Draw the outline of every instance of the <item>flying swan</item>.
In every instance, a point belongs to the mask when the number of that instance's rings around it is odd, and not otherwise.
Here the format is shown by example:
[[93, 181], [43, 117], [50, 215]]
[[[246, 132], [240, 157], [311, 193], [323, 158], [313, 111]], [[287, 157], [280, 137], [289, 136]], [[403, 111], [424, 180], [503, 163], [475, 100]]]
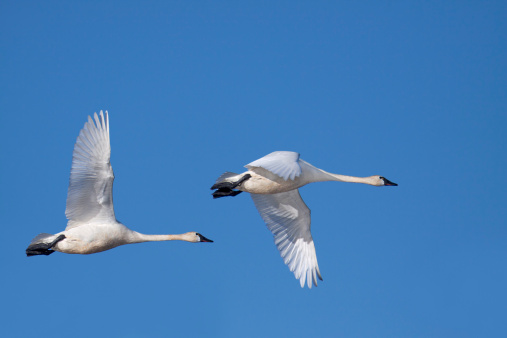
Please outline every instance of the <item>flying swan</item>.
[[304, 287], [306, 279], [309, 289], [313, 283], [317, 287], [317, 277], [322, 280], [318, 265], [314, 243], [310, 231], [310, 211], [300, 196], [298, 189], [309, 183], [327, 181], [334, 181], [360, 183], [376, 186], [396, 186], [398, 185], [381, 176], [359, 177], [347, 176], [329, 173], [313, 166], [300, 158], [299, 153], [287, 151], [275, 151], [245, 166], [249, 170], [241, 174], [227, 172], [221, 175], [212, 187], [214, 198], [229, 196], [235, 196], [242, 192], [249, 192], [258, 211], [269, 229], [273, 234], [275, 243], [285, 263]]
[[45, 233], [40, 234], [33, 239], [26, 250], [27, 256], [44, 255], [49, 255], [56, 251], [71, 254], [90, 254], [105, 251], [126, 244], [154, 241], [163, 241], [180, 240], [194, 243], [199, 242], [214, 242], [195, 232], [173, 235], [147, 235], [131, 230], [116, 220], [113, 205], [112, 191], [114, 176], [110, 161], [109, 119], [107, 110], [104, 117], [102, 110], [99, 118], [95, 112], [94, 117], [95, 122], [89, 117], [78, 137], [74, 147], [71, 173], [66, 204], [66, 214], [68, 221], [65, 231], [53, 235]]

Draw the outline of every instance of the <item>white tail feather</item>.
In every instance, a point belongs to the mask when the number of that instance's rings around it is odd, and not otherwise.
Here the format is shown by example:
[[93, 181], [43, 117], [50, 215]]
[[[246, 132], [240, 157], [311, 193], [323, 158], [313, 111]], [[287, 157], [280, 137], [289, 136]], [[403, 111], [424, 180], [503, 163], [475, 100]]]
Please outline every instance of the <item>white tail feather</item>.
[[30, 244], [31, 245], [41, 243], [50, 243], [53, 239], [52, 237], [56, 236], [51, 234], [46, 233], [42, 233], [33, 238]]
[[239, 175], [237, 173], [229, 172], [225, 172], [217, 179], [215, 183], [219, 183], [224, 181], [228, 178]]

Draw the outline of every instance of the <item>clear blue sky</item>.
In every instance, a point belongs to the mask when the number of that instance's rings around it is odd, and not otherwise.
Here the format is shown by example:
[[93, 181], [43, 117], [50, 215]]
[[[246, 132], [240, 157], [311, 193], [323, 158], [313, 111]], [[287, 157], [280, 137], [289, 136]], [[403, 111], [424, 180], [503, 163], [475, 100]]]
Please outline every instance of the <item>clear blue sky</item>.
[[[2, 1], [0, 5], [0, 171], [0, 222], [2, 226], [1, 335], [14, 338], [45, 334], [58, 337], [204, 337], [490, 337], [507, 335], [507, 181], [505, 173], [507, 148], [507, 4], [503, 1], [350, 2], [274, 1], [115, 1]], [[281, 260], [270, 235], [247, 194], [213, 201], [209, 188], [223, 171], [243, 171], [242, 166], [275, 150], [298, 151], [303, 159], [327, 171], [357, 176], [382, 175], [400, 185], [392, 189], [332, 182], [313, 184], [300, 190], [312, 213], [312, 230], [323, 280], [316, 289], [303, 289]], [[195, 230], [216, 241], [211, 244], [165, 242], [130, 245], [90, 256], [60, 254], [28, 258], [23, 253], [30, 240], [40, 232], [56, 233], [66, 228], [65, 203], [74, 142], [88, 115], [103, 109], [110, 113], [115, 212], [118, 219], [132, 229], [147, 233], [178, 233]]]

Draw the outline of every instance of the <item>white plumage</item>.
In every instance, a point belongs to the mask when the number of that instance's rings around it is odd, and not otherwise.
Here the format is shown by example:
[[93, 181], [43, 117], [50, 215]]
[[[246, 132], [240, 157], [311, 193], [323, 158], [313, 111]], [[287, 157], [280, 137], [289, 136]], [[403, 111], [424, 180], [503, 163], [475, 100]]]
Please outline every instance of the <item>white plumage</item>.
[[66, 230], [86, 223], [91, 220], [111, 223], [116, 221], [112, 197], [112, 189], [114, 176], [110, 160], [111, 150], [109, 136], [109, 122], [107, 110], [105, 119], [101, 110], [99, 119], [97, 114], [94, 115], [96, 126], [90, 116], [80, 132], [74, 147], [71, 172], [67, 198], [66, 215], [69, 220]]
[[298, 190], [293, 190], [286, 192], [266, 195], [256, 194], [251, 194], [254, 203], [264, 221], [274, 237], [274, 241], [285, 263], [294, 274], [296, 278], [300, 280], [301, 286], [304, 286], [306, 279], [310, 288], [312, 282], [317, 286], [317, 277], [322, 280], [318, 265], [314, 244], [310, 230], [310, 210], [303, 201]]
[[250, 193], [255, 205], [268, 228], [273, 234], [275, 243], [284, 262], [299, 280], [302, 288], [307, 283], [308, 287], [317, 286], [317, 278], [322, 279], [317, 260], [315, 248], [311, 233], [311, 223], [310, 210], [303, 201], [299, 193], [299, 188], [309, 183], [325, 181], [336, 181], [362, 183], [377, 186], [398, 185], [380, 176], [357, 177], [334, 174], [329, 173], [315, 167], [301, 159], [298, 153], [286, 151], [276, 151], [246, 165], [248, 171], [238, 175], [228, 172], [219, 177], [212, 189], [217, 189], [213, 194], [214, 198], [237, 195], [241, 191]]
[[55, 251], [78, 254], [89, 254], [104, 251], [125, 244], [156, 241], [181, 240], [191, 242], [213, 242], [198, 233], [192, 232], [176, 235], [147, 235], [131, 230], [116, 220], [114, 211], [112, 191], [114, 176], [110, 161], [111, 152], [109, 134], [109, 120], [107, 110], [105, 116], [101, 110], [100, 117], [95, 113], [93, 119], [89, 117], [78, 137], [74, 148], [71, 172], [67, 198], [66, 214], [68, 221], [65, 231], [53, 235], [44, 233], [37, 236], [33, 239], [26, 251], [28, 256], [39, 255], [49, 255]]

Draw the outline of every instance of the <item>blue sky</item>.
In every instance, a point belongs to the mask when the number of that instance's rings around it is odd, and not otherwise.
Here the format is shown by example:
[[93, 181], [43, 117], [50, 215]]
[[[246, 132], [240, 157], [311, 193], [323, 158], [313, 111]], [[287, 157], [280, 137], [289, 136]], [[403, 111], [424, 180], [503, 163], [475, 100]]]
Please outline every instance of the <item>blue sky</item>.
[[[0, 5], [0, 151], [0, 219], [4, 237], [1, 264], [2, 336], [23, 337], [41, 334], [63, 337], [165, 337], [170, 336], [209, 337], [490, 337], [507, 335], [507, 273], [506, 142], [507, 116], [507, 5], [500, 1], [355, 2], [265, 1], [246, 2], [198, 1], [125, 1], [49, 2], [3, 1]], [[275, 150], [296, 150], [304, 160], [327, 171], [356, 176], [382, 175], [400, 185], [393, 189], [332, 182], [313, 184], [300, 190], [312, 213], [312, 232], [324, 281], [311, 290], [302, 289], [284, 264], [248, 194], [213, 201], [209, 188], [223, 171], [243, 171], [242, 166]], [[57, 233], [66, 227], [65, 202], [74, 143], [89, 114], [108, 109], [110, 117], [115, 212], [118, 219], [132, 229], [146, 233], [179, 233], [195, 230], [216, 241], [211, 244], [165, 242], [130, 245], [87, 257], [57, 253], [47, 257], [26, 258], [23, 250], [39, 232]]]

